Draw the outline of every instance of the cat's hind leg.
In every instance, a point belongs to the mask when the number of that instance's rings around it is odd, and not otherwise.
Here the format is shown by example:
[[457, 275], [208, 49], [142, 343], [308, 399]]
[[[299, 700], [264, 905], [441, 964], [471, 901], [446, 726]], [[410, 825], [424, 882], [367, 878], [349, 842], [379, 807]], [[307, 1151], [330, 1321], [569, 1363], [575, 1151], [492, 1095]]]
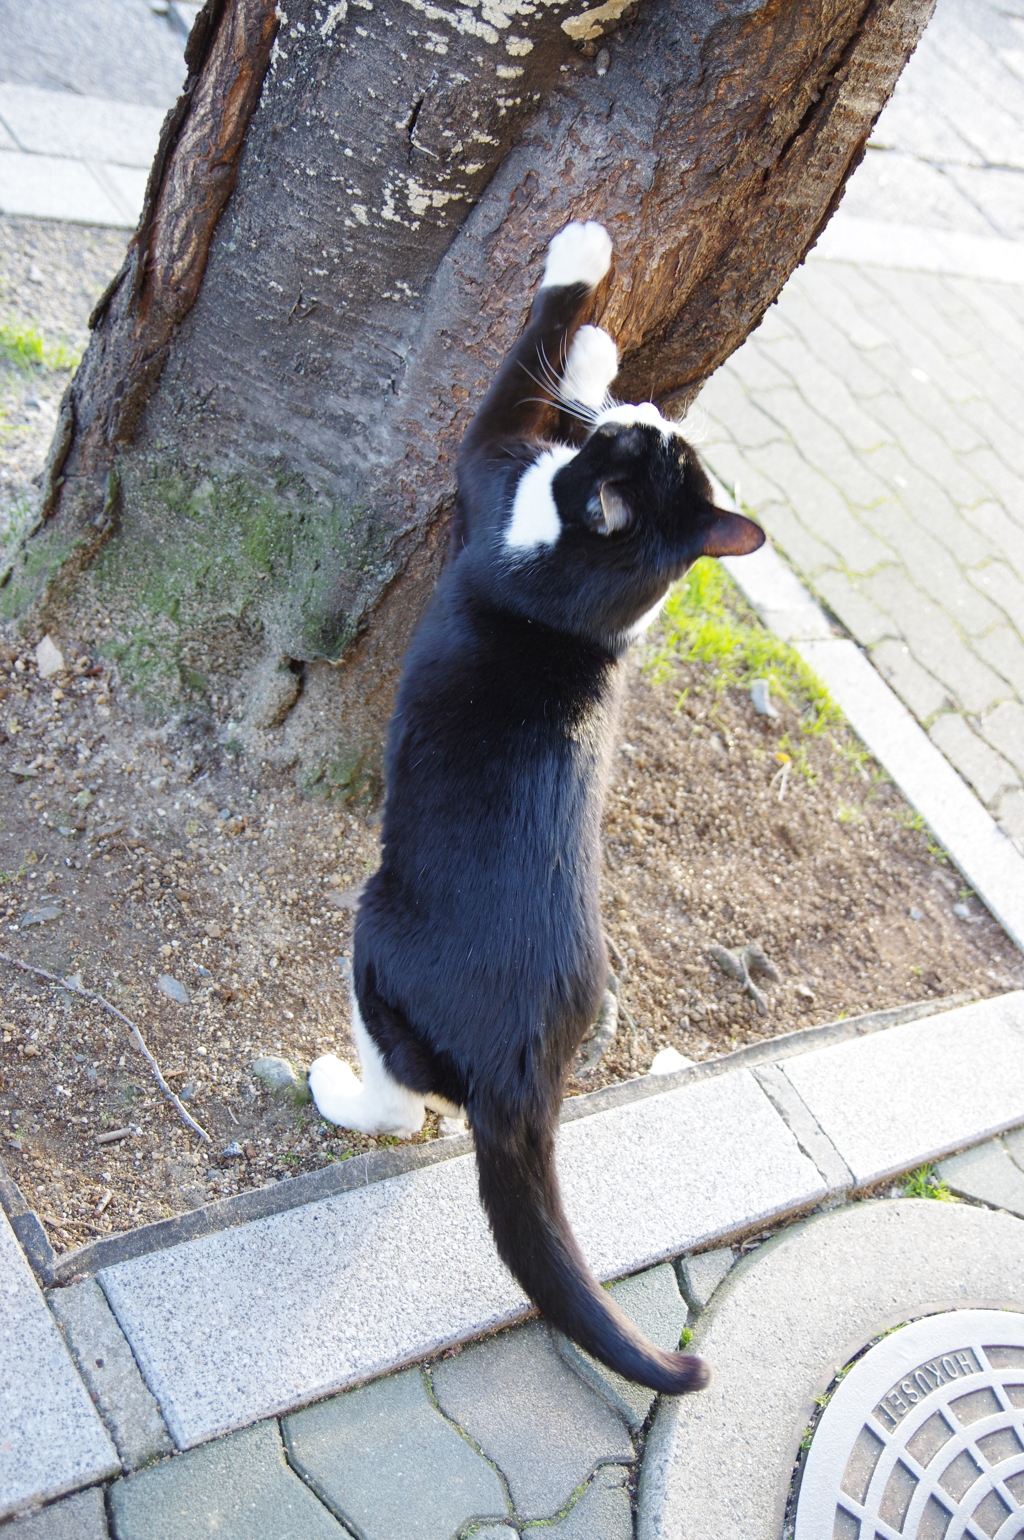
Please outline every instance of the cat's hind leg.
[[379, 1049], [364, 1024], [357, 1000], [352, 1000], [352, 1030], [359, 1054], [362, 1080], [357, 1077], [350, 1066], [331, 1054], [320, 1056], [309, 1069], [309, 1085], [317, 1109], [326, 1120], [340, 1126], [371, 1135], [387, 1134], [408, 1137], [422, 1128], [425, 1114], [425, 1097], [398, 1083], [388, 1072]]

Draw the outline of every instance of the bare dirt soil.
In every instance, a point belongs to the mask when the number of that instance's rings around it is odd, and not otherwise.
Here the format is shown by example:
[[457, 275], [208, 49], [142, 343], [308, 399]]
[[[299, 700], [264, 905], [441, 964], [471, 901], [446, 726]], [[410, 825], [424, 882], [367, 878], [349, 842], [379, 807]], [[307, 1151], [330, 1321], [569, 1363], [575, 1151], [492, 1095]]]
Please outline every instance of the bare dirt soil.
[[[31, 654], [0, 648], [0, 860], [6, 952], [101, 993], [139, 1025], [169, 1081], [214, 1141], [204, 1146], [161, 1095], [124, 1029], [95, 1006], [0, 961], [0, 1154], [60, 1250], [386, 1143], [330, 1128], [307, 1106], [276, 1101], [249, 1072], [254, 1056], [283, 1055], [303, 1064], [327, 1049], [351, 1058], [346, 981], [355, 888], [375, 865], [378, 813], [303, 798], [283, 777], [235, 761], [204, 729], [179, 723], [148, 731], [122, 706], [106, 672], [64, 643], [67, 671], [43, 681]], [[605, 831], [605, 915], [630, 1020], [598, 1068], [570, 1084], [570, 1094], [645, 1072], [657, 1050], [670, 1044], [696, 1060], [787, 1030], [881, 1007], [960, 993], [978, 997], [1024, 983], [1020, 956], [976, 901], [968, 898], [969, 919], [954, 916], [962, 882], [843, 729], [808, 740], [802, 770], [775, 747], [798, 726], [797, 707], [782, 703], [776, 722], [757, 716], [745, 689], [719, 690], [713, 667], [691, 661], [655, 685], [633, 664]], [[780, 984], [765, 983], [767, 1015], [709, 957], [710, 945], [738, 946], [759, 942], [781, 974]], [[167, 998], [168, 978], [184, 987], [189, 1004]]]

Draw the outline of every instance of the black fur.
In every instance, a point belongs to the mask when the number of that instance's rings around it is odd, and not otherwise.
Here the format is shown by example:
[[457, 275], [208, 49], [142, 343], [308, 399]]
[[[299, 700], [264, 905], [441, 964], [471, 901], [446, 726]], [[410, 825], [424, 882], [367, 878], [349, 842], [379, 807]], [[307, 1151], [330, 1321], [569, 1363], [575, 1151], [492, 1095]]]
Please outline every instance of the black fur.
[[541, 288], [527, 326], [465, 435], [458, 465], [459, 498], [449, 559], [407, 656], [388, 742], [383, 858], [362, 899], [355, 930], [354, 983], [363, 1019], [395, 1080], [465, 1107], [475, 1137], [481, 1195], [503, 1260], [544, 1315], [600, 1360], [628, 1378], [666, 1393], [696, 1390], [708, 1381], [702, 1360], [659, 1350], [645, 1340], [593, 1278], [563, 1215], [553, 1157], [554, 1135], [567, 1067], [599, 1007], [608, 968], [598, 907], [601, 814], [629, 630], [699, 555], [754, 549], [764, 537], [748, 520], [715, 510], [707, 480], [691, 447], [648, 426], [598, 425], [552, 483], [563, 529], [556, 542], [525, 553], [508, 551], [504, 538], [518, 481], [547, 446], [539, 429], [559, 418], [549, 389], [538, 387], [548, 365], [561, 360], [593, 297], [588, 286]]

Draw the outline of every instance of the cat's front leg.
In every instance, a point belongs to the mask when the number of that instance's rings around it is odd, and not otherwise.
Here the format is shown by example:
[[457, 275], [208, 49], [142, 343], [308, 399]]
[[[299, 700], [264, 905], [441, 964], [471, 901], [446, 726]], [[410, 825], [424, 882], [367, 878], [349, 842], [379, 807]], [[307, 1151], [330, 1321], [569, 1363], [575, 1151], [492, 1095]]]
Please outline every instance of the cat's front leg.
[[[529, 323], [505, 359], [465, 435], [460, 450], [460, 467], [464, 470], [476, 452], [495, 442], [531, 437], [562, 398], [562, 376], [583, 316], [592, 303], [594, 291], [609, 271], [612, 253], [611, 237], [600, 223], [591, 221], [569, 223], [550, 241], [543, 277], [532, 307]], [[577, 363], [589, 377], [593, 368], [582, 365], [586, 354], [592, 362], [595, 340], [592, 335], [577, 353]], [[601, 397], [610, 383], [608, 346], [615, 350], [610, 338], [598, 344], [603, 354], [603, 367], [607, 376]]]
[[314, 1062], [309, 1071], [310, 1090], [318, 1110], [328, 1122], [369, 1135], [411, 1136], [422, 1128], [425, 1116], [424, 1097], [400, 1084], [389, 1074], [379, 1050], [365, 1026], [357, 1002], [353, 1000], [352, 1025], [360, 1060], [362, 1080], [357, 1077], [351, 1067], [332, 1054], [323, 1055]]

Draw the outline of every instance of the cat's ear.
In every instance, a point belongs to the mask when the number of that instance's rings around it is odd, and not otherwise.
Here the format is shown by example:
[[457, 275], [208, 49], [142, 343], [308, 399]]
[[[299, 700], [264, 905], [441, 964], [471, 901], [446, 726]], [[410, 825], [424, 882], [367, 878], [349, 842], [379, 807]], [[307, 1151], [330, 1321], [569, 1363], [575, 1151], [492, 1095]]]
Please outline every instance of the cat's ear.
[[613, 482], [606, 481], [600, 484], [587, 503], [587, 520], [589, 528], [596, 533], [607, 535], [626, 529], [633, 521], [633, 511], [619, 489]]
[[713, 516], [704, 533], [701, 554], [711, 557], [747, 555], [760, 548], [765, 542], [765, 533], [761, 527], [741, 514], [713, 508], [709, 511]]

